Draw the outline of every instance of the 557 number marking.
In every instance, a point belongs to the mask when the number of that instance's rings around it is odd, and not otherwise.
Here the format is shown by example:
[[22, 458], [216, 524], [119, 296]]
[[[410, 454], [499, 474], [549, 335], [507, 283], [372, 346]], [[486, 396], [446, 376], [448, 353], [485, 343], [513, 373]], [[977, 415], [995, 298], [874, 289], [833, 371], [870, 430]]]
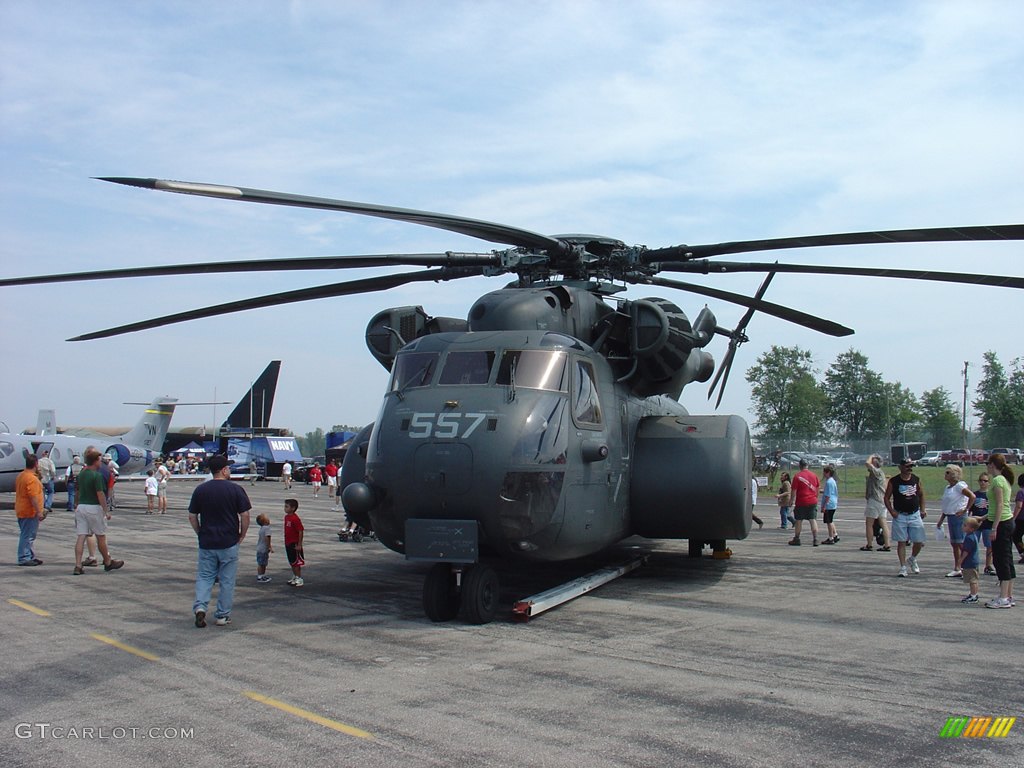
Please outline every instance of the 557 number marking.
[[411, 438], [419, 439], [428, 438], [467, 438], [486, 420], [486, 413], [465, 413], [449, 412], [439, 413], [415, 412], [409, 422], [408, 433]]

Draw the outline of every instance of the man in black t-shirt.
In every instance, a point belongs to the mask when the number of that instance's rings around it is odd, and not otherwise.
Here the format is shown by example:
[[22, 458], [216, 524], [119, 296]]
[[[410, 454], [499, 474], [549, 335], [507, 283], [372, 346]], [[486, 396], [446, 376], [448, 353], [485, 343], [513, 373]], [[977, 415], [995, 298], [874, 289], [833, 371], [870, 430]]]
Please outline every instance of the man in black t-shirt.
[[206, 614], [215, 581], [219, 579], [220, 585], [215, 616], [217, 626], [229, 625], [238, 563], [238, 550], [249, 526], [251, 504], [245, 491], [230, 480], [230, 467], [226, 456], [218, 454], [211, 458], [209, 464], [212, 479], [201, 484], [193, 492], [189, 508], [189, 521], [198, 538], [198, 559], [193, 610], [196, 627], [206, 627]]
[[[920, 573], [917, 557], [924, 546], [926, 537], [923, 520], [926, 516], [924, 491], [918, 476], [912, 473], [913, 461], [905, 460], [899, 464], [900, 474], [889, 479], [884, 496], [884, 502], [892, 520], [891, 540], [897, 542], [897, 551], [901, 566], [897, 575], [905, 578], [908, 574], [908, 566], [911, 573]], [[912, 542], [912, 553], [910, 557], [906, 556], [906, 545], [908, 541]]]

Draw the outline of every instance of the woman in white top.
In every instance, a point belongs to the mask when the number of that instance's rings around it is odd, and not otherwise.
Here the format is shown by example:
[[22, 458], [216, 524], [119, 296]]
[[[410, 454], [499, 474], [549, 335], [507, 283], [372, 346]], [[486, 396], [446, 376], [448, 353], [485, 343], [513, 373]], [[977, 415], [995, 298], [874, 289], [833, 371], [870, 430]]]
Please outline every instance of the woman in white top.
[[952, 578], [962, 576], [959, 564], [961, 546], [964, 540], [963, 521], [969, 507], [974, 503], [975, 495], [962, 480], [962, 470], [960, 466], [950, 464], [946, 467], [944, 475], [948, 487], [944, 490], [941, 503], [942, 512], [936, 526], [941, 529], [944, 519], [948, 519], [948, 533], [953, 555], [954, 568], [946, 576]]

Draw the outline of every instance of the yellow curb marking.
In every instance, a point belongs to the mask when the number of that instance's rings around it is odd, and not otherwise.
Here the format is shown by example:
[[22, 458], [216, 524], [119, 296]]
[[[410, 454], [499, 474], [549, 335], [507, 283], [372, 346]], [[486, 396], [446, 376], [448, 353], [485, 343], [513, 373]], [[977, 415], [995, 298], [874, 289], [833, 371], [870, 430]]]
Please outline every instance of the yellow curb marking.
[[97, 640], [147, 660], [152, 661], [158, 661], [159, 657], [129, 645], [125, 644], [106, 636], [94, 633], [91, 633], [91, 637]]
[[242, 691], [245, 696], [255, 701], [266, 704], [315, 723], [355, 737], [370, 740], [374, 740], [373, 734], [322, 716], [263, 695], [253, 691]]
[[8, 599], [8, 602], [25, 610], [40, 616], [47, 617], [51, 615], [49, 612], [31, 605], [22, 601], [15, 599]]

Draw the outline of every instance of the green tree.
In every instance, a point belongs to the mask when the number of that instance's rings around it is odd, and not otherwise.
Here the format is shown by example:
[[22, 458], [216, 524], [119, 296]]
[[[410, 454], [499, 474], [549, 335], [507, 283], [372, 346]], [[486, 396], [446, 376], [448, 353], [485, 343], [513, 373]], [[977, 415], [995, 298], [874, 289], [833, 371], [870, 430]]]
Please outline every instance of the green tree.
[[961, 441], [961, 418], [952, 401], [950, 393], [942, 386], [923, 392], [920, 400], [921, 424], [929, 433], [930, 437], [929, 445], [937, 450], [959, 445]]
[[993, 351], [985, 352], [981, 380], [976, 389], [977, 398], [971, 403], [980, 416], [980, 428], [984, 442], [990, 445], [997, 444], [1020, 443], [1024, 428], [1024, 372], [1020, 358], [1012, 360], [1010, 376]]
[[324, 455], [326, 451], [326, 437], [323, 429], [318, 427], [317, 429], [311, 432], [307, 432], [305, 436], [296, 438], [300, 451], [304, 457], [311, 457]]
[[793, 436], [806, 439], [816, 438], [823, 433], [826, 410], [826, 398], [815, 378], [811, 353], [798, 347], [780, 347], [774, 345], [759, 357], [756, 364], [747, 370], [746, 377], [752, 388], [753, 409], [760, 429], [758, 436], [767, 447], [775, 448], [783, 446]]
[[884, 398], [888, 405], [888, 414], [886, 428], [887, 439], [894, 442], [900, 442], [904, 440], [907, 428], [921, 422], [921, 408], [916, 396], [907, 388], [901, 386], [900, 382], [884, 382], [883, 386]]
[[828, 399], [828, 419], [842, 435], [849, 439], [864, 439], [884, 428], [885, 420], [878, 417], [883, 413], [885, 392], [881, 375], [868, 367], [868, 358], [852, 348], [838, 356], [826, 372], [822, 387]]

